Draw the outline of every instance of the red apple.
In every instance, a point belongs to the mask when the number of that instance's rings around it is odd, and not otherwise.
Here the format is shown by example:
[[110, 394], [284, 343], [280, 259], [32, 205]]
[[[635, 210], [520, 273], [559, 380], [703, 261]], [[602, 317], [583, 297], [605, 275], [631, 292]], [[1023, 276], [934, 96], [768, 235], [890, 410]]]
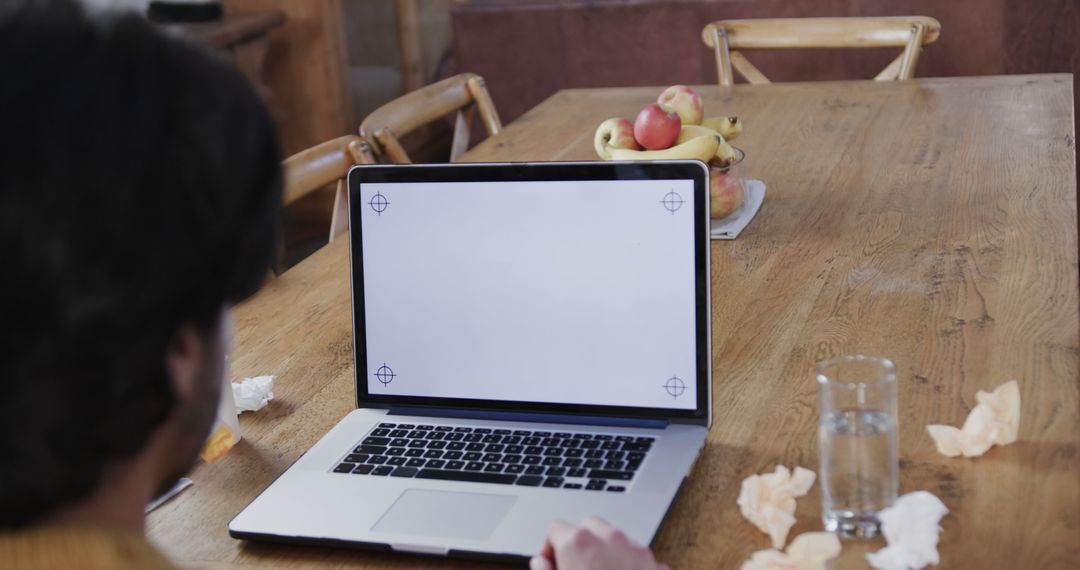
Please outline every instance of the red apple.
[[710, 217], [716, 219], [724, 218], [730, 215], [742, 205], [745, 194], [743, 185], [740, 179], [726, 169], [710, 168]]
[[594, 138], [594, 147], [598, 155], [604, 159], [611, 159], [610, 148], [616, 148], [640, 150], [640, 146], [634, 137], [634, 125], [629, 120], [622, 118], [611, 118], [600, 124], [596, 131]]
[[679, 115], [683, 125], [700, 125], [704, 116], [703, 104], [700, 95], [687, 85], [674, 85], [664, 90], [657, 99], [657, 104], [667, 105]]
[[674, 145], [680, 133], [682, 123], [678, 115], [669, 107], [653, 103], [643, 108], [636, 118], [634, 125], [634, 136], [638, 143], [645, 148], [651, 150], [660, 150], [668, 148]]

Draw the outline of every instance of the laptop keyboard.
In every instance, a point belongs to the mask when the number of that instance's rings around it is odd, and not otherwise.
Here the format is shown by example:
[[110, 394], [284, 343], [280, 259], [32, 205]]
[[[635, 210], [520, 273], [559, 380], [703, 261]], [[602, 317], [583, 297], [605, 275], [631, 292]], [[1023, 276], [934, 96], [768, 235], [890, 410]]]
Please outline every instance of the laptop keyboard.
[[334, 473], [489, 483], [538, 487], [617, 492], [624, 492], [643, 463], [656, 438], [591, 433], [496, 429], [453, 426], [380, 423], [332, 468]]

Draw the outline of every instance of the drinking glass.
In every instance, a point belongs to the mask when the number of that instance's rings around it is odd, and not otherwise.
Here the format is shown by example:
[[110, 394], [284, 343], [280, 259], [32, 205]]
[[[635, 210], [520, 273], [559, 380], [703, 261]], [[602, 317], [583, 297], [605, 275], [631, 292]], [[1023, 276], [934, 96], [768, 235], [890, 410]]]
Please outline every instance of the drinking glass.
[[879, 533], [878, 513], [895, 501], [898, 489], [898, 456], [895, 366], [890, 360], [875, 356], [851, 355], [820, 362], [817, 367], [817, 380], [820, 386], [819, 399], [819, 413], [820, 476], [823, 496], [823, 521], [826, 530], [847, 538], [871, 538]]

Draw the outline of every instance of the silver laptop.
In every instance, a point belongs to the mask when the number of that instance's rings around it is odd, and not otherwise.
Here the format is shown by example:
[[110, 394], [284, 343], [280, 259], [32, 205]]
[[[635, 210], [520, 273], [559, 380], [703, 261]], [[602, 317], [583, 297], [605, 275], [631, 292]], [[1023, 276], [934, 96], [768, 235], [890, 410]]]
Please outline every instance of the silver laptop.
[[650, 544], [704, 443], [711, 418], [708, 185], [705, 164], [690, 162], [362, 166], [349, 172], [356, 408], [232, 520], [228, 529], [234, 538], [369, 548], [402, 552], [520, 561], [538, 553], [550, 524], [557, 519], [578, 522], [590, 515], [602, 516], [642, 544]]

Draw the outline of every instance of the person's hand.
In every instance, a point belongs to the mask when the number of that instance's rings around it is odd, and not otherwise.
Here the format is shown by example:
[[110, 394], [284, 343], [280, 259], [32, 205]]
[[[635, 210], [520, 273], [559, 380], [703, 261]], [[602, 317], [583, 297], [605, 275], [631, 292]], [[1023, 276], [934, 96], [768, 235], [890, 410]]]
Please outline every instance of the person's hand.
[[584, 520], [579, 528], [562, 521], [556, 521], [550, 529], [540, 553], [530, 560], [530, 570], [668, 570], [667, 566], [656, 562], [651, 551], [647, 548], [634, 543], [621, 531], [599, 518], [591, 517]]

